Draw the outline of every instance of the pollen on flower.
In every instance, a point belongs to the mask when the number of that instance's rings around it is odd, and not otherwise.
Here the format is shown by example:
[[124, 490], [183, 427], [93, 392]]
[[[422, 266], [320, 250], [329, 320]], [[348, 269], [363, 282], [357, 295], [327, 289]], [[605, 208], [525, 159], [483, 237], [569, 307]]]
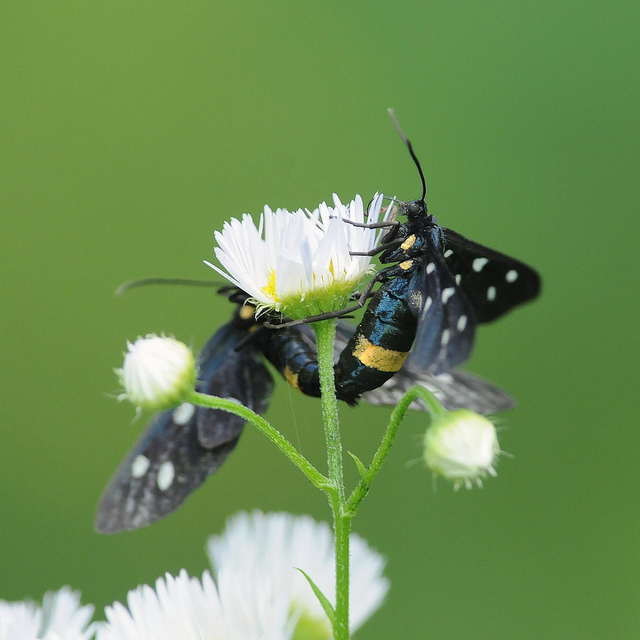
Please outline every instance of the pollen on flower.
[[276, 270], [272, 268], [268, 270], [267, 283], [262, 289], [263, 294], [264, 293], [265, 297], [272, 300], [276, 303], [281, 302], [278, 296], [276, 289]]

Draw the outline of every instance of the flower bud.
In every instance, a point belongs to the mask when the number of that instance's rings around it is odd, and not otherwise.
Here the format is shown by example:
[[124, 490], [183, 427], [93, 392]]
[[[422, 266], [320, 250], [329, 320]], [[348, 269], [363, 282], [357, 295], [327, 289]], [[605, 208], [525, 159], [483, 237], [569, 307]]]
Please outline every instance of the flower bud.
[[468, 490], [472, 487], [473, 482], [482, 487], [482, 477], [497, 475], [493, 465], [500, 451], [495, 425], [486, 418], [472, 411], [462, 409], [454, 411], [447, 411], [435, 419], [426, 432], [424, 440], [424, 457], [427, 465], [435, 475], [440, 475], [452, 481], [456, 490], [464, 484]]
[[173, 338], [149, 334], [144, 338], [140, 337], [133, 343], [128, 342], [128, 350], [125, 354], [123, 368], [114, 370], [124, 388], [124, 392], [118, 396], [119, 401], [126, 399], [141, 409], [157, 411], [167, 409], [181, 404], [194, 389], [196, 375], [194, 354], [185, 344]]

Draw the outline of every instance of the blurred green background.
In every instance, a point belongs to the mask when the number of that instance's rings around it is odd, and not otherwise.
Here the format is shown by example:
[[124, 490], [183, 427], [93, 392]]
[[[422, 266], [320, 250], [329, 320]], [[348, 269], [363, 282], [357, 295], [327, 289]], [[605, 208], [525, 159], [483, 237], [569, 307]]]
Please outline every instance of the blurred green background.
[[[358, 637], [451, 639], [637, 638], [640, 633], [640, 497], [638, 407], [639, 128], [638, 35], [640, 11], [636, 2], [323, 2], [83, 2], [29, 3], [5, 0], [0, 7], [0, 191], [2, 271], [0, 529], [0, 598], [40, 598], [46, 590], [70, 583], [98, 607], [124, 597], [128, 589], [184, 567], [197, 574], [205, 568], [204, 540], [240, 509], [284, 510], [329, 519], [326, 502], [261, 435], [249, 428], [229, 462], [173, 516], [145, 530], [105, 538], [92, 532], [94, 509], [103, 488], [144, 425], [132, 422], [133, 409], [106, 396], [118, 390], [112, 368], [119, 365], [126, 340], [151, 331], [170, 333], [197, 346], [230, 317], [231, 306], [208, 289], [148, 288], [115, 300], [113, 290], [125, 280], [144, 276], [214, 277], [201, 260], [212, 258], [213, 232], [228, 217], [270, 206], [313, 207], [336, 191], [344, 201], [379, 190], [406, 200], [419, 196], [418, 176], [385, 111], [393, 106], [427, 173], [429, 210], [446, 226], [536, 266], [545, 278], [541, 300], [480, 331], [470, 368], [504, 386], [519, 400], [519, 408], [501, 417], [503, 449], [511, 453], [483, 490], [454, 492], [442, 481], [435, 490], [419, 459], [424, 416], [411, 413], [353, 527], [386, 555], [392, 587], [386, 604]], [[279, 383], [268, 416], [319, 466], [324, 458], [318, 403], [298, 395]], [[369, 460], [387, 421], [387, 409], [364, 406], [341, 413], [346, 447]]]

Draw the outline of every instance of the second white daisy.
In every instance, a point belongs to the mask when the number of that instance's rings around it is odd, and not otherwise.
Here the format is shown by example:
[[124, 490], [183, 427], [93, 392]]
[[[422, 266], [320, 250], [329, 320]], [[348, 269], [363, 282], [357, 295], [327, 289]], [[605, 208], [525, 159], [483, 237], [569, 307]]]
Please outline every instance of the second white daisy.
[[[293, 639], [312, 638], [329, 640], [332, 636], [331, 625], [320, 603], [300, 569], [309, 576], [333, 605], [335, 605], [335, 577], [334, 536], [328, 523], [318, 523], [308, 516], [295, 516], [284, 513], [265, 513], [254, 511], [238, 514], [229, 520], [223, 535], [211, 537], [208, 542], [207, 549], [216, 576], [232, 573], [242, 581], [264, 586], [280, 602], [285, 601], [295, 626]], [[350, 551], [350, 629], [355, 632], [381, 605], [390, 586], [383, 574], [385, 559], [356, 534], [350, 534]]]
[[288, 620], [287, 599], [273, 596], [272, 590], [258, 589], [247, 577], [226, 573], [218, 577], [217, 586], [208, 572], [204, 573], [201, 580], [190, 576], [183, 569], [177, 577], [167, 574], [156, 581], [155, 586], [142, 585], [128, 593], [126, 606], [118, 602], [105, 609], [107, 621], [98, 628], [97, 640], [291, 640], [293, 623]]

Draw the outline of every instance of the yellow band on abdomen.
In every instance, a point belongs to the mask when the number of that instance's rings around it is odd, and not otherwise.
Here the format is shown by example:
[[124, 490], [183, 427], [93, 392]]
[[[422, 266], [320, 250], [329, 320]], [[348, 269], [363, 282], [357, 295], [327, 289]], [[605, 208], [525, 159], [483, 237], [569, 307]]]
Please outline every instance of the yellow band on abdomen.
[[407, 357], [409, 352], [402, 352], [384, 348], [375, 345], [362, 335], [358, 335], [356, 345], [351, 354], [364, 365], [382, 372], [397, 372], [402, 366]]
[[299, 374], [292, 371], [289, 366], [285, 366], [283, 374], [287, 382], [293, 387], [298, 390], [300, 390], [299, 384], [298, 382]]

